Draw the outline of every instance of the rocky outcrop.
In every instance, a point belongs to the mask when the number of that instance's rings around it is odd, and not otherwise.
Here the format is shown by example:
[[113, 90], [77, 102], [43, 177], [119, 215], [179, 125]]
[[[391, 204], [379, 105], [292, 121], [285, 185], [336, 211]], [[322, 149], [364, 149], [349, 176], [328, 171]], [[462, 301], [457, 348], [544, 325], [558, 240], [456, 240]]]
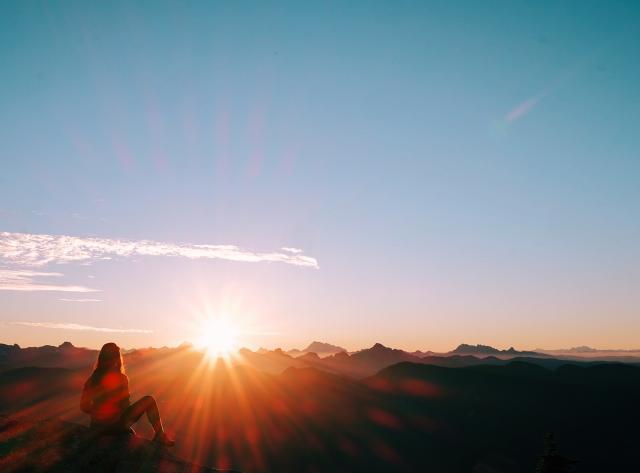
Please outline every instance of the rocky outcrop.
[[189, 463], [174, 456], [164, 447], [134, 435], [125, 434], [108, 436], [98, 436], [90, 429], [80, 425], [53, 419], [38, 421], [0, 416], [0, 471], [8, 473], [49, 472], [82, 473], [87, 472], [100, 473], [205, 473], [231, 470], [218, 470]]

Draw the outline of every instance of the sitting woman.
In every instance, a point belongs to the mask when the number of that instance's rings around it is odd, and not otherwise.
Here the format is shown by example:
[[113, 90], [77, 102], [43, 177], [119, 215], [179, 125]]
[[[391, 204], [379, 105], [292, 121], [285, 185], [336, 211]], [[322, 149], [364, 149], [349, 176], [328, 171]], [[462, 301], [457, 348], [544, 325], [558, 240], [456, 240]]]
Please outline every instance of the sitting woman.
[[123, 362], [119, 347], [114, 343], [107, 343], [102, 348], [98, 356], [98, 360], [94, 371], [85, 384], [81, 400], [81, 410], [91, 415], [91, 427], [100, 429], [103, 433], [115, 433], [131, 431], [131, 427], [145, 413], [155, 432], [154, 441], [169, 446], [173, 446], [175, 442], [168, 437], [164, 431], [155, 399], [147, 395], [130, 405], [128, 379], [124, 372]]

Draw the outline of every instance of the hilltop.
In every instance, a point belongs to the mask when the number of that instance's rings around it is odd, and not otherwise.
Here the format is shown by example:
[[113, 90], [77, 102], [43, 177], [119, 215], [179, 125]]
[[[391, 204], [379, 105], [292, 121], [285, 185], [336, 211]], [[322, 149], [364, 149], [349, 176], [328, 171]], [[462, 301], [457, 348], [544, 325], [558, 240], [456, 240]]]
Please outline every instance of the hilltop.
[[58, 471], [68, 473], [113, 473], [117, 472], [128, 473], [212, 473], [224, 471], [231, 473], [231, 470], [218, 470], [191, 463], [174, 456], [165, 448], [134, 435], [107, 436], [97, 437], [86, 427], [76, 424], [55, 419], [37, 420], [0, 416], [0, 470], [7, 473], [46, 471]]

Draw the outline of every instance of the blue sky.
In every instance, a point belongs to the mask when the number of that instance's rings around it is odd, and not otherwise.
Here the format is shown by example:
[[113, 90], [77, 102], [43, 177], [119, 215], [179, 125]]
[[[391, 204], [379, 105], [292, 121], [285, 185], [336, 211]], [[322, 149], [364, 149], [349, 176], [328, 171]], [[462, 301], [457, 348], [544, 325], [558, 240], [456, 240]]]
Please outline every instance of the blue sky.
[[[1, 341], [25, 344], [72, 342], [97, 346], [110, 336], [126, 346], [172, 344], [191, 337], [198, 314], [227, 311], [248, 327], [243, 342], [250, 346], [292, 346], [323, 338], [353, 349], [379, 341], [407, 349], [449, 349], [461, 342], [528, 348], [585, 345], [637, 348], [640, 266], [640, 164], [639, 160], [640, 6], [632, 2], [391, 2], [66, 2], [4, 2], [0, 8], [0, 231], [15, 233], [187, 244], [234, 245], [252, 253], [282, 252], [281, 247], [298, 248], [317, 261], [318, 269], [279, 262], [242, 262], [220, 259], [121, 255], [109, 260], [55, 261], [37, 266], [0, 253], [1, 270], [55, 272], [55, 284], [99, 289], [91, 293], [0, 289]], [[111, 333], [18, 325], [14, 322], [74, 324], [151, 331]], [[29, 283], [51, 282], [52, 276], [33, 276]], [[59, 299], [99, 299], [75, 303]]]

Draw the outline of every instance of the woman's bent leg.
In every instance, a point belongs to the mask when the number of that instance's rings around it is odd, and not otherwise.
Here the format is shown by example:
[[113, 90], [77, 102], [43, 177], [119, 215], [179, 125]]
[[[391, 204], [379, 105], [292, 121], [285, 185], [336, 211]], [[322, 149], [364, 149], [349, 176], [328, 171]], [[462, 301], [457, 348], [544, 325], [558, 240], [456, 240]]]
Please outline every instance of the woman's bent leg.
[[165, 433], [164, 431], [156, 401], [152, 396], [145, 396], [129, 406], [122, 414], [120, 420], [123, 425], [128, 428], [138, 421], [145, 412], [149, 421], [157, 435]]

